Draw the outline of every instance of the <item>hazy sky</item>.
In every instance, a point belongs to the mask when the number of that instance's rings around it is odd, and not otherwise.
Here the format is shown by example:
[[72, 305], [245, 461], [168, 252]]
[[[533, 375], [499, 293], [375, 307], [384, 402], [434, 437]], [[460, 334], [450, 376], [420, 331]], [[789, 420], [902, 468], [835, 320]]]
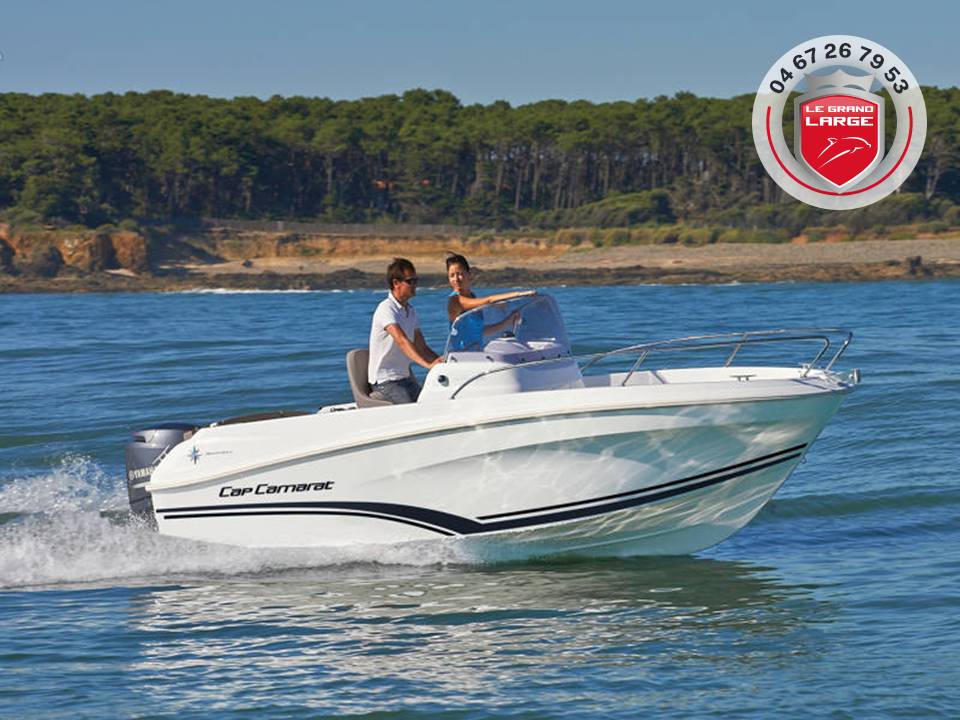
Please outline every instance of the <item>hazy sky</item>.
[[0, 91], [82, 93], [161, 89], [223, 97], [301, 95], [346, 99], [400, 92], [416, 87], [449, 89], [465, 103], [506, 100], [515, 105], [550, 98], [602, 101], [671, 95], [682, 90], [719, 98], [754, 92], [768, 67], [794, 44], [819, 35], [846, 33], [868, 37], [899, 55], [923, 84], [946, 87], [960, 84], [960, 1], [795, 2], [772, 0], [737, 2], [590, 0], [371, 1], [243, 0], [118, 0], [75, 2], [35, 0], [5, 0], [0, 10]]

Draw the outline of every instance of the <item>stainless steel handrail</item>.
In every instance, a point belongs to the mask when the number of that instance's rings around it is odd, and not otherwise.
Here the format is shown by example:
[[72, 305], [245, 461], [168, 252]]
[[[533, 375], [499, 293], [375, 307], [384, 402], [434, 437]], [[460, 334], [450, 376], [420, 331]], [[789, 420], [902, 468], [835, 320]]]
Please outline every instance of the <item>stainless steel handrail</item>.
[[[830, 344], [829, 338], [824, 335], [795, 335], [783, 337], [751, 337], [760, 333], [745, 333], [737, 340], [722, 341], [700, 344], [696, 343], [669, 347], [657, 347], [644, 350], [641, 356], [628, 373], [622, 384], [626, 385], [630, 378], [639, 368], [642, 362], [650, 352], [676, 352], [686, 350], [698, 350], [713, 349], [735, 345], [734, 350], [728, 360], [735, 356], [744, 345], [752, 345], [778, 342], [807, 341], [818, 340], [825, 343], [812, 362], [808, 364], [801, 376], [806, 376], [811, 366], [820, 359]], [[729, 367], [729, 363], [725, 362], [724, 367]], [[663, 341], [667, 344], [672, 341]]]
[[844, 339], [823, 370], [829, 371], [848, 347], [852, 339], [852, 331], [840, 328], [796, 328], [696, 336], [691, 336], [628, 346], [604, 352], [579, 355], [569, 355], [488, 369], [470, 377], [456, 388], [450, 396], [453, 400], [466, 387], [481, 378], [509, 370], [556, 363], [575, 361], [581, 363], [581, 372], [609, 357], [636, 353], [638, 357], [620, 385], [624, 387], [651, 353], [668, 353], [684, 351], [699, 351], [733, 346], [733, 349], [723, 365], [727, 367], [744, 346], [775, 343], [819, 341], [822, 345], [811, 362], [802, 364], [803, 370], [800, 377], [805, 377], [815, 368], [831, 346], [830, 336], [843, 335]]

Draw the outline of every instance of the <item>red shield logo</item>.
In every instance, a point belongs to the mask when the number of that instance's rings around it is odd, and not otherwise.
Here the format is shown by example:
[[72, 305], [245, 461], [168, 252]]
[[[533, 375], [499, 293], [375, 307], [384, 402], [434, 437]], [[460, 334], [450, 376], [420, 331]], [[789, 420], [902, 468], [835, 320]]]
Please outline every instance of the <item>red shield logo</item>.
[[872, 93], [843, 87], [801, 96], [795, 100], [795, 141], [797, 158], [812, 172], [838, 189], [850, 187], [868, 174], [879, 164], [884, 154], [884, 113], [883, 98]]

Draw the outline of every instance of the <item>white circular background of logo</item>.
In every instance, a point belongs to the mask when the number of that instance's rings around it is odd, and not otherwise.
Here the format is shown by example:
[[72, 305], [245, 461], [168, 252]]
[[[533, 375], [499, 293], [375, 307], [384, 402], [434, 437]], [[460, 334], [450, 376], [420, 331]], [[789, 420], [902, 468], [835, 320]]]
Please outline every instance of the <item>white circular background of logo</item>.
[[[841, 210], [858, 208], [874, 203], [891, 193], [905, 181], [916, 165], [922, 152], [927, 128], [925, 103], [916, 79], [901, 59], [882, 45], [857, 36], [845, 35], [829, 35], [815, 38], [795, 46], [775, 62], [762, 80], [754, 104], [752, 125], [755, 145], [761, 161], [768, 173], [784, 191], [800, 201], [824, 209]], [[807, 75], [825, 69], [862, 69], [882, 84], [887, 91], [896, 111], [896, 134], [889, 150], [879, 165], [855, 186], [839, 192], [825, 186], [824, 182], [799, 163], [788, 148], [783, 134], [783, 109], [791, 94]], [[830, 59], [824, 58], [825, 46], [832, 43], [838, 50], [845, 43], [851, 47], [850, 57]], [[885, 58], [881, 68], [873, 68], [870, 63], [877, 52]], [[905, 79], [910, 86], [899, 94], [894, 91], [893, 86]], [[801, 71], [796, 68], [793, 61], [797, 55], [809, 63]], [[883, 74], [895, 66], [900, 72], [892, 82]], [[774, 81], [782, 83], [784, 90], [778, 94], [769, 86]], [[792, 79], [782, 80], [781, 67], [794, 74]], [[815, 49], [815, 63], [809, 64], [811, 47]], [[861, 61], [864, 47], [872, 51]]]

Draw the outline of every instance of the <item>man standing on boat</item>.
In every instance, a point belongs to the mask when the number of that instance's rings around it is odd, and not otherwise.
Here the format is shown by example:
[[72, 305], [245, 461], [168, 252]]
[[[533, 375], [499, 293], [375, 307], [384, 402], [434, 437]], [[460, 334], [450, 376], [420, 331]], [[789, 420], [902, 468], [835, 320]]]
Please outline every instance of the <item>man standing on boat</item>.
[[378, 306], [373, 316], [369, 344], [368, 380], [372, 391], [395, 404], [416, 402], [420, 392], [420, 387], [410, 369], [410, 361], [414, 362], [428, 369], [442, 360], [425, 342], [415, 310], [409, 301], [415, 296], [418, 280], [414, 266], [408, 259], [396, 258], [387, 268], [387, 283], [390, 291], [387, 297]]

